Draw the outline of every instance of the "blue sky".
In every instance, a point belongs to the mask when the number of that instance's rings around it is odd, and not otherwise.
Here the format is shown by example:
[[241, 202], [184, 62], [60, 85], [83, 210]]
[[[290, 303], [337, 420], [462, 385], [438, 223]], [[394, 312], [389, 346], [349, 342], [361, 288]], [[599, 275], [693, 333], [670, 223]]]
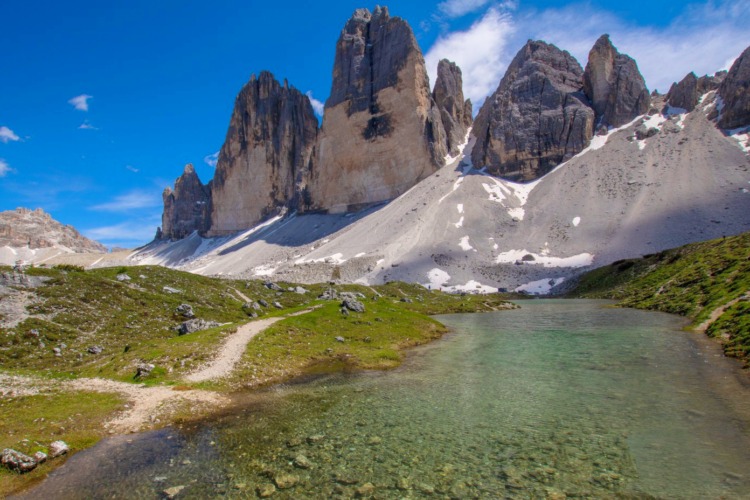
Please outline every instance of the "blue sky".
[[[214, 175], [210, 156], [221, 148], [236, 94], [253, 73], [267, 70], [323, 103], [329, 93], [335, 46], [340, 30], [355, 8], [375, 6], [343, 0], [326, 2], [230, 0], [211, 1], [137, 0], [127, 2], [4, 0], [0, 7], [0, 210], [42, 207], [57, 219], [110, 246], [132, 246], [149, 242], [160, 223], [162, 190], [173, 183], [186, 163], [193, 163], [204, 183]], [[664, 91], [691, 70], [703, 75], [727, 67], [750, 43], [750, 0], [614, 2], [451, 0], [429, 2], [412, 0], [387, 2], [392, 15], [405, 18], [414, 30], [432, 74], [439, 58], [449, 57], [463, 68], [465, 89], [477, 108], [485, 96], [493, 92], [511, 59], [528, 38], [542, 39], [567, 49], [585, 66], [587, 52], [601, 33], [610, 33], [614, 45], [637, 60], [650, 88]]]

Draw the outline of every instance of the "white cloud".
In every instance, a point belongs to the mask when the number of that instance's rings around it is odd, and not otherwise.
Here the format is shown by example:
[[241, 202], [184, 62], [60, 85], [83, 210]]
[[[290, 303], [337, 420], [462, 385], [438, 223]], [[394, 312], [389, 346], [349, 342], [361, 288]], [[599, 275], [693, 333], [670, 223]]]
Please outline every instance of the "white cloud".
[[84, 111], [85, 112], [89, 110], [88, 100], [92, 98], [93, 96], [85, 94], [81, 94], [68, 100], [69, 104], [73, 105], [76, 110]]
[[7, 173], [11, 171], [11, 169], [9, 165], [5, 160], [1, 159], [0, 160], [0, 177], [3, 177], [7, 175]]
[[19, 141], [20, 139], [11, 129], [6, 126], [0, 126], [0, 142], [7, 143], [10, 141]]
[[490, 0], [446, 0], [438, 4], [438, 9], [441, 13], [450, 18], [456, 18], [478, 10], [488, 4]]
[[310, 101], [314, 111], [318, 116], [322, 117], [324, 113], [324, 104], [322, 101], [318, 100], [313, 97], [312, 91], [307, 91], [306, 94]]
[[151, 191], [132, 190], [132, 191], [115, 197], [113, 201], [89, 207], [89, 210], [111, 212], [126, 212], [132, 210], [161, 206], [162, 202], [158, 195]]
[[204, 157], [204, 162], [210, 166], [214, 168], [216, 167], [218, 160], [219, 153], [218, 151], [215, 153], [211, 154]]
[[89, 123], [88, 120], [86, 120], [77, 128], [84, 130], [99, 130], [98, 127], [96, 127]]
[[153, 214], [152, 216], [123, 222], [117, 224], [92, 228], [81, 231], [87, 237], [99, 241], [107, 246], [120, 246], [128, 248], [134, 248], [154, 239], [156, 228], [161, 222], [161, 215]]
[[134, 173], [137, 173], [141, 170], [135, 167], [131, 165], [126, 165], [125, 168], [130, 171]]
[[431, 83], [435, 83], [438, 62], [444, 57], [456, 63], [462, 69], [465, 96], [471, 99], [476, 111], [486, 97], [496, 89], [512, 57], [510, 50], [519, 50], [508, 46], [516, 30], [510, 13], [498, 7], [492, 7], [466, 31], [451, 32], [441, 36], [428, 51], [425, 58]]

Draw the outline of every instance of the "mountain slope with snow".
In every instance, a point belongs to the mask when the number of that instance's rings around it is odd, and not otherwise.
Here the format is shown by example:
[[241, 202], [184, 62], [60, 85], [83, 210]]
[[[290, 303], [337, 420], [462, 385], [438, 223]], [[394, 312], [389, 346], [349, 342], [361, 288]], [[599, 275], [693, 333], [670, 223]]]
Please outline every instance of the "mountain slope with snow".
[[195, 234], [181, 241], [152, 243], [131, 258], [141, 264], [160, 264], [202, 274], [270, 278], [313, 283], [333, 279], [371, 283], [402, 280], [458, 291], [488, 291], [504, 288], [543, 293], [586, 269], [692, 242], [750, 231], [750, 159], [737, 135], [727, 137], [706, 117], [716, 106], [711, 92], [691, 114], [643, 116], [605, 136], [596, 136], [586, 150], [534, 183], [518, 184], [493, 177], [470, 165], [471, 142], [464, 154], [390, 203], [355, 214], [333, 215], [312, 214], [278, 217], [238, 235], [206, 240]]

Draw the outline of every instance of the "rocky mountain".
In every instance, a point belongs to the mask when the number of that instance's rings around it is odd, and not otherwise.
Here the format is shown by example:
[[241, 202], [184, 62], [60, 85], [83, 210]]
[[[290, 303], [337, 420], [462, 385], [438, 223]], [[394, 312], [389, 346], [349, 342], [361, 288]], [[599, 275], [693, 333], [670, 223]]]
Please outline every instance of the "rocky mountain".
[[689, 112], [694, 110], [699, 103], [699, 98], [709, 91], [716, 90], [727, 75], [727, 71], [721, 71], [712, 76], [706, 75], [699, 78], [692, 72], [687, 75], [679, 82], [674, 83], [671, 87], [666, 97], [667, 104], [674, 108], [678, 108], [683, 109]]
[[750, 125], [750, 47], [748, 47], [733, 64], [719, 88], [718, 93], [722, 99], [723, 103], [718, 122], [718, 126], [724, 129], [733, 129]]
[[605, 34], [600, 37], [590, 51], [583, 79], [584, 91], [589, 99], [596, 114], [596, 126], [617, 127], [630, 122], [636, 117], [647, 112], [650, 106], [650, 96], [644, 80], [638, 69], [637, 64], [633, 59], [626, 55], [620, 54], [610, 41], [609, 35]]
[[220, 151], [214, 179], [211, 183], [211, 200], [210, 223], [205, 229], [212, 235], [222, 235], [248, 228], [271, 215], [298, 204], [300, 190], [309, 171], [316, 141], [318, 124], [308, 97], [301, 93], [285, 81], [282, 86], [269, 72], [263, 72], [258, 76], [253, 75], [237, 96], [225, 142]]
[[34, 257], [43, 255], [48, 256], [63, 253], [102, 253], [107, 251], [106, 247], [95, 241], [82, 236], [76, 229], [69, 225], [65, 225], [55, 220], [40, 208], [33, 210], [21, 208], [15, 210], [0, 212], [0, 264], [11, 265], [17, 260], [35, 261]]
[[433, 91], [433, 98], [440, 112], [441, 119], [446, 136], [448, 154], [454, 156], [458, 154], [462, 145], [466, 143], [466, 135], [473, 124], [472, 104], [469, 99], [464, 99], [463, 90], [462, 73], [460, 68], [453, 62], [444, 59], [439, 62], [437, 70], [437, 77]]
[[[307, 189], [308, 209], [338, 212], [392, 199], [407, 190], [442, 166], [447, 149], [441, 114], [432, 97], [422, 53], [409, 25], [401, 18], [391, 17], [387, 8], [377, 7], [372, 13], [366, 9], [357, 10], [342, 31], [337, 43], [331, 92], [326, 104], [315, 163]], [[405, 156], [399, 152], [409, 148], [410, 154]]]
[[196, 173], [192, 164], [185, 165], [182, 175], [176, 179], [174, 190], [168, 187], [164, 191], [162, 196], [164, 205], [161, 232], [156, 238], [180, 239], [187, 236], [196, 230], [202, 234], [206, 233], [210, 224], [211, 187], [203, 185]]
[[487, 166], [489, 172], [509, 180], [530, 181], [539, 178], [586, 147], [593, 134], [595, 114], [583, 92], [583, 69], [570, 54], [542, 41], [529, 41], [515, 56], [495, 93], [486, 100], [474, 121], [473, 134], [476, 138], [471, 160], [476, 166]]

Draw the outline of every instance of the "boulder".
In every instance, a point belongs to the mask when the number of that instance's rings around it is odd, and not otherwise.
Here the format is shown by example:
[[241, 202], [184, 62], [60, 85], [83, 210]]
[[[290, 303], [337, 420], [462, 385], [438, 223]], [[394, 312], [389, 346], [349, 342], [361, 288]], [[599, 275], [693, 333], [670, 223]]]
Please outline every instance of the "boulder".
[[583, 77], [583, 83], [585, 94], [590, 100], [596, 115], [596, 123], [613, 127], [618, 127], [630, 122], [638, 116], [646, 113], [650, 106], [650, 94], [634, 60], [625, 54], [620, 54], [611, 42], [607, 34], [600, 37], [591, 50]]
[[186, 321], [180, 324], [177, 328], [179, 335], [183, 335], [192, 333], [204, 330], [215, 327], [221, 325], [215, 321], [207, 321], [199, 318], [195, 318]]
[[180, 304], [176, 309], [176, 313], [188, 319], [191, 319], [195, 317], [195, 315], [192, 306], [188, 304]]
[[365, 313], [365, 306], [359, 301], [353, 298], [347, 297], [341, 302], [341, 306], [351, 311], [361, 313]]
[[733, 64], [719, 88], [718, 93], [724, 102], [718, 122], [718, 126], [723, 129], [733, 129], [750, 125], [750, 47], [747, 47]]
[[12, 449], [6, 448], [2, 452], [0, 463], [7, 468], [15, 472], [25, 473], [30, 471], [37, 467], [37, 462], [34, 458]]
[[490, 173], [515, 181], [530, 181], [542, 176], [564, 161], [568, 160], [587, 146], [593, 134], [594, 112], [583, 92], [583, 69], [570, 54], [542, 41], [529, 41], [515, 56], [495, 93], [484, 102], [474, 122], [473, 131], [476, 141], [472, 154], [473, 165], [477, 168], [486, 167]]
[[210, 186], [203, 185], [194, 169], [193, 164], [187, 164], [184, 168], [182, 175], [176, 179], [173, 191], [169, 186], [164, 190], [162, 195], [164, 206], [161, 230], [159, 236], [163, 239], [181, 239], [196, 231], [204, 235], [210, 226], [211, 193]]
[[446, 137], [446, 143], [448, 154], [454, 156], [458, 154], [460, 145], [465, 142], [466, 134], [473, 123], [471, 101], [464, 99], [462, 84], [462, 72], [456, 64], [444, 59], [438, 63], [437, 76], [432, 95], [439, 112]]
[[66, 454], [70, 451], [69, 446], [67, 443], [61, 440], [58, 440], [51, 443], [49, 447], [49, 453], [51, 458], [56, 458], [62, 455]]
[[307, 209], [338, 213], [395, 198], [442, 166], [447, 151], [445, 136], [439, 110], [432, 97], [423, 56], [412, 30], [404, 19], [391, 17], [386, 7], [377, 7], [373, 12], [359, 8], [347, 22], [337, 42], [331, 92], [327, 101], [316, 152], [315, 164], [304, 197]]
[[98, 345], [94, 345], [96, 346], [91, 346], [87, 348], [87, 352], [91, 354], [96, 355], [100, 354], [103, 352], [103, 348]]
[[120, 282], [124, 282], [131, 281], [131, 279], [129, 275], [125, 273], [124, 273], [117, 274], [116, 279], [116, 280]]
[[147, 363], [139, 363], [136, 367], [136, 373], [135, 378], [139, 378], [147, 377], [152, 371], [155, 367], [155, 365]]
[[308, 97], [284, 81], [280, 84], [270, 72], [264, 71], [257, 76], [253, 75], [237, 96], [225, 141], [220, 151], [214, 177], [211, 183], [210, 236], [227, 234], [251, 227], [264, 219], [297, 206], [300, 194], [310, 169], [318, 131], [318, 122]]

